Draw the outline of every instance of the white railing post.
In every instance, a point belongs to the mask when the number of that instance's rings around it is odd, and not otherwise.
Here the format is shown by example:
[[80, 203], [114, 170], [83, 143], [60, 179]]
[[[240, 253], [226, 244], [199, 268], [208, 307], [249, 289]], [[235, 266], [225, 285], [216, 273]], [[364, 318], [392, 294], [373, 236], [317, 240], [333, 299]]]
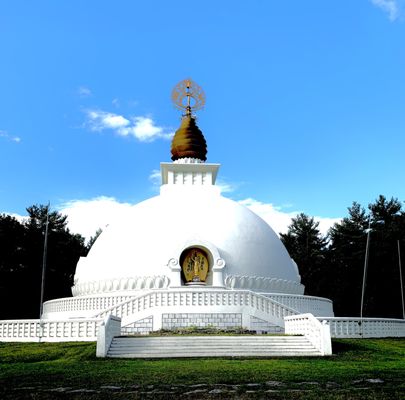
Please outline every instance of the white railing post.
[[121, 319], [112, 315], [108, 315], [100, 325], [97, 337], [96, 357], [106, 357], [112, 341], [115, 336], [119, 336], [121, 332]]
[[285, 317], [285, 334], [300, 334], [305, 336], [322, 355], [332, 355], [330, 328], [327, 321], [323, 321], [323, 324], [311, 314], [307, 313], [308, 314], [303, 314]]
[[322, 323], [322, 338], [324, 351], [324, 355], [332, 355], [331, 333], [330, 326], [327, 321], [323, 320]]

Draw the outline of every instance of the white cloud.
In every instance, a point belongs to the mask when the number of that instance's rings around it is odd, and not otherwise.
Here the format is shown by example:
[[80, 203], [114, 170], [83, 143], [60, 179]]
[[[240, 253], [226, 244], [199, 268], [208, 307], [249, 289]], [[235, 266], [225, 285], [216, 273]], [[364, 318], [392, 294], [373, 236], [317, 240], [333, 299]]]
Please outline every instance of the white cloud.
[[13, 136], [8, 133], [8, 132], [1, 130], [0, 131], [0, 136], [9, 141], [12, 141], [16, 143], [20, 143], [22, 139], [21, 138], [17, 136]]
[[58, 206], [58, 211], [67, 216], [68, 227], [71, 232], [81, 234], [87, 239], [94, 235], [99, 228], [103, 229], [111, 222], [118, 218], [124, 217], [132, 207], [132, 205], [128, 203], [121, 203], [112, 197], [101, 196], [92, 199], [84, 200], [74, 200], [63, 203]]
[[105, 129], [109, 129], [118, 130], [124, 128], [130, 124], [130, 121], [122, 116], [107, 112], [91, 110], [87, 112], [88, 119], [91, 130], [96, 131], [101, 131]]
[[77, 90], [78, 95], [81, 97], [87, 97], [92, 96], [92, 92], [89, 88], [84, 86], [80, 86]]
[[[125, 218], [128, 213], [134, 205], [129, 203], [121, 203], [113, 197], [101, 196], [95, 198], [84, 200], [74, 200], [65, 202], [56, 207], [60, 213], [67, 216], [68, 227], [71, 232], [80, 234], [88, 240], [93, 236], [99, 228], [103, 229], [116, 219]], [[238, 201], [239, 203], [249, 208], [270, 225], [277, 234], [282, 233], [286, 233], [292, 218], [296, 216], [300, 211], [284, 212], [278, 207], [270, 203], [263, 203], [257, 200], [250, 198]], [[321, 233], [325, 235], [330, 227], [335, 223], [342, 220], [338, 218], [314, 217], [319, 224], [319, 229]], [[149, 179], [160, 179], [160, 172], [157, 170], [153, 170]], [[5, 213], [16, 218], [21, 222], [27, 219], [27, 216], [22, 216], [17, 214]]]
[[149, 176], [149, 180], [150, 180], [154, 188], [156, 188], [160, 187], [161, 183], [161, 174], [160, 170], [154, 169]]
[[291, 222], [291, 219], [297, 215], [297, 212], [291, 212], [289, 213], [283, 212], [277, 207], [270, 203], [263, 203], [257, 200], [250, 198], [238, 201], [239, 203], [245, 206], [258, 215], [270, 225], [276, 233], [286, 233], [287, 229]]
[[155, 125], [155, 122], [150, 117], [138, 116], [133, 117], [130, 119], [125, 118], [124, 116], [109, 112], [98, 110], [88, 110], [87, 112], [88, 124], [91, 130], [96, 131], [102, 131], [106, 129], [112, 130], [117, 134], [121, 136], [132, 136], [142, 142], [150, 142], [158, 138], [169, 139], [173, 136], [173, 132], [169, 131], [163, 127]]
[[316, 222], [319, 222], [319, 226], [318, 228], [323, 235], [327, 235], [326, 234], [331, 227], [336, 223], [340, 223], [342, 220], [342, 218], [335, 218], [321, 217], [315, 216], [314, 218]]
[[[286, 233], [290, 224], [292, 218], [293, 218], [302, 211], [283, 212], [280, 208], [270, 203], [263, 203], [249, 197], [248, 199], [240, 200], [239, 203], [247, 207], [258, 215], [271, 226], [276, 233]], [[319, 222], [319, 229], [322, 234], [325, 235], [330, 227], [336, 222], [340, 222], [342, 220], [338, 218], [330, 218], [318, 217], [314, 217], [315, 221]]]
[[[95, 198], [82, 200], [73, 200], [62, 203], [55, 207], [51, 207], [51, 211], [55, 209], [63, 215], [67, 215], [67, 226], [71, 232], [80, 234], [88, 240], [94, 235], [99, 228], [103, 229], [114, 220], [124, 217], [133, 206], [131, 203], [121, 203], [112, 197], [100, 196]], [[20, 223], [27, 221], [29, 217], [13, 213], [3, 212], [6, 214], [16, 218]]]
[[216, 182], [216, 187], [217, 185], [220, 189], [221, 193], [231, 193], [235, 191], [237, 189], [238, 185], [238, 184], [228, 182], [224, 180], [220, 179], [219, 178]]
[[169, 139], [173, 136], [173, 132], [164, 132], [164, 128], [154, 125], [152, 118], [144, 117], [140, 116], [133, 119], [133, 123], [134, 123], [132, 127], [128, 128], [128, 134], [132, 134], [141, 141], [151, 141], [157, 138], [162, 138]]
[[[117, 218], [124, 218], [129, 211], [134, 205], [129, 203], [122, 203], [111, 197], [101, 196], [96, 198], [85, 200], [74, 200], [63, 203], [57, 207], [58, 211], [67, 216], [68, 226], [72, 233], [79, 233], [84, 236], [87, 240], [100, 228], [102, 229]], [[239, 203], [249, 208], [270, 225], [277, 234], [282, 233], [286, 233], [291, 221], [300, 211], [284, 212], [278, 207], [270, 203], [263, 203], [257, 200], [250, 198], [238, 201]], [[325, 235], [330, 227], [335, 223], [342, 220], [337, 218], [314, 217], [315, 221], [319, 222], [319, 229], [321, 233]], [[160, 181], [160, 171], [154, 170], [149, 177], [151, 180], [155, 179]]]
[[394, 21], [404, 16], [405, 5], [405, 1], [403, 0], [371, 0], [371, 1], [374, 5], [378, 7], [388, 14], [389, 20]]

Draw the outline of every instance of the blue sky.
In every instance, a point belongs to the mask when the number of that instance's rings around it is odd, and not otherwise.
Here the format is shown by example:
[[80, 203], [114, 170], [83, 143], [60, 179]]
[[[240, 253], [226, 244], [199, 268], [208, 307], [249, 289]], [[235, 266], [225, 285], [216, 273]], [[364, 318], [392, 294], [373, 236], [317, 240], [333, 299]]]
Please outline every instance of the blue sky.
[[[299, 210], [329, 223], [346, 214], [346, 208], [355, 200], [365, 205], [381, 194], [405, 200], [405, 164], [403, 155], [405, 146], [405, 1], [379, 0], [206, 1], [202, 2], [174, 1], [29, 1], [15, 0], [0, 4], [0, 211], [24, 216], [27, 205], [51, 203], [54, 208], [68, 211], [88, 227], [87, 235], [99, 222], [86, 221], [88, 206], [94, 211], [100, 204], [99, 213], [139, 202], [157, 193], [155, 174], [161, 161], [170, 161], [170, 135], [179, 127], [180, 115], [170, 101], [171, 89], [181, 80], [190, 77], [203, 87], [207, 96], [206, 108], [198, 113], [198, 123], [208, 141], [208, 161], [221, 163], [220, 178], [226, 195], [251, 207], [271, 219], [286, 221]], [[282, 229], [275, 220], [277, 232]]]

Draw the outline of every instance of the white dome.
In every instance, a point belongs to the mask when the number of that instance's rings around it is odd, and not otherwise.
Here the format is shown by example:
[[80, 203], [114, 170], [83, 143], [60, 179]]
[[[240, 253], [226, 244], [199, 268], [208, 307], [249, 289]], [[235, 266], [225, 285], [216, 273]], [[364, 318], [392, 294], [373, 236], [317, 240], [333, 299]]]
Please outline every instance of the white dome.
[[192, 244], [208, 243], [215, 247], [220, 257], [226, 264], [223, 271], [226, 286], [254, 288], [260, 291], [274, 291], [290, 293], [303, 293], [297, 268], [278, 237], [268, 224], [250, 210], [234, 201], [221, 196], [217, 187], [168, 187], [164, 184], [160, 195], [135, 205], [124, 219], [111, 224], [104, 230], [95, 243], [86, 258], [82, 258], [78, 264], [75, 277], [74, 295], [156, 287], [166, 287], [170, 284], [169, 262], [172, 258], [179, 259], [181, 251]]

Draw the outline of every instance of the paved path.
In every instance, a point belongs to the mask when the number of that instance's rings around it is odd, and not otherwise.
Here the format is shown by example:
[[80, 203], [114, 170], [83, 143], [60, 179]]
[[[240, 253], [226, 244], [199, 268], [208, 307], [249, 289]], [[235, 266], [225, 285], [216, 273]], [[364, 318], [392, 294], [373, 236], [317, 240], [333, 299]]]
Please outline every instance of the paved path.
[[233, 385], [229, 384], [220, 384], [210, 385], [206, 384], [184, 385], [152, 385], [142, 386], [138, 385], [120, 386], [104, 385], [97, 388], [69, 387], [56, 387], [51, 389], [38, 387], [22, 387], [6, 393], [0, 393], [0, 399], [44, 399], [48, 400], [53, 399], [159, 399], [283, 399], [298, 399], [311, 398], [317, 392], [322, 399], [337, 393], [342, 399], [351, 397], [353, 393], [358, 393], [358, 399], [362, 398], [362, 393], [370, 392], [371, 398], [382, 399], [401, 399], [405, 397], [400, 397], [400, 392], [396, 390], [396, 386], [394, 382], [387, 383], [380, 379], [370, 379], [352, 381], [344, 386], [332, 381], [321, 384], [317, 382], [301, 382], [285, 383], [277, 381], [270, 381], [263, 383], [253, 383]]

